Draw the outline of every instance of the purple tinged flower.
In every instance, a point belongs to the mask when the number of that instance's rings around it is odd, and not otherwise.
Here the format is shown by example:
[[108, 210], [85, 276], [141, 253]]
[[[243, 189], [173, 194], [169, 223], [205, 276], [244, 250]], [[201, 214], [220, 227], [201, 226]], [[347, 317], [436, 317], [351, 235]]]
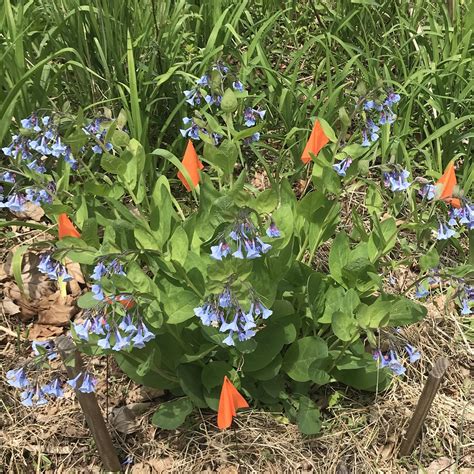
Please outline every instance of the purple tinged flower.
[[447, 240], [455, 235], [456, 232], [447, 225], [440, 222], [436, 237], [437, 240]]
[[215, 310], [212, 305], [208, 304], [207, 304], [200, 307], [194, 308], [194, 314], [201, 319], [201, 321], [204, 325], [209, 326], [214, 322], [218, 321], [218, 316]]
[[42, 390], [44, 394], [49, 395], [53, 397], [58, 398], [62, 397], [64, 395], [64, 391], [62, 390], [62, 386], [61, 382], [59, 378], [56, 378], [50, 383], [42, 387]]
[[62, 265], [60, 265], [58, 275], [58, 279], [60, 279], [64, 282], [68, 282], [73, 280], [73, 277], [69, 274], [67, 272], [66, 268]]
[[244, 259], [244, 256], [242, 250], [242, 244], [240, 240], [239, 242], [238, 248], [235, 252], [234, 251], [232, 255], [236, 258], [240, 259]]
[[230, 331], [228, 336], [222, 341], [225, 345], [230, 346], [235, 346], [235, 343], [233, 339], [233, 331]]
[[190, 89], [192, 90], [186, 90], [183, 92], [186, 98], [186, 102], [192, 106], [196, 105], [195, 104], [199, 105], [201, 101], [201, 95], [198, 90], [194, 89]]
[[229, 237], [236, 242], [240, 241], [240, 238], [238, 234], [235, 230], [233, 230], [229, 233]]
[[83, 393], [90, 393], [94, 392], [96, 387], [97, 381], [93, 376], [86, 372], [84, 376], [82, 384], [78, 390]]
[[11, 158], [13, 151], [13, 144], [8, 147], [3, 147], [1, 148], [3, 153], [6, 156], [10, 156]]
[[109, 349], [111, 348], [110, 339], [110, 333], [107, 333], [106, 337], [98, 340], [97, 343], [98, 346], [105, 350], [105, 349]]
[[375, 106], [375, 102], [372, 100], [366, 100], [363, 106], [364, 110], [368, 111], [369, 110], [373, 109]]
[[352, 162], [352, 158], [347, 158], [332, 166], [333, 168], [339, 176], [346, 176], [346, 172]]
[[433, 199], [435, 197], [436, 193], [436, 186], [434, 185], [428, 184], [423, 187], [419, 192], [419, 193], [422, 197], [427, 199], [429, 201]]
[[50, 118], [49, 116], [46, 116], [42, 117], [42, 123], [45, 127], [46, 126], [50, 123]]
[[40, 262], [37, 267], [40, 272], [44, 274], [47, 274], [55, 270], [51, 261], [51, 256], [48, 254], [45, 255], [40, 256]]
[[91, 286], [91, 290], [93, 294], [93, 298], [99, 301], [103, 301], [105, 298], [102, 288], [99, 284], [95, 284]]
[[409, 356], [409, 359], [410, 363], [413, 363], [417, 361], [421, 358], [421, 353], [411, 345], [407, 344], [405, 347], [405, 349]]
[[147, 328], [145, 324], [141, 323], [138, 328], [137, 334], [135, 336], [132, 340], [132, 343], [133, 347], [138, 348], [142, 348], [144, 347], [146, 343], [155, 338], [155, 335]]
[[24, 211], [24, 205], [26, 201], [26, 200], [22, 195], [18, 194], [14, 194], [10, 196], [10, 197], [6, 202], [2, 203], [0, 203], [0, 209], [1, 207], [8, 208], [10, 211], [15, 212], [20, 212]]
[[52, 350], [55, 344], [51, 341], [33, 341], [32, 344], [32, 348], [33, 352], [36, 356], [40, 356], [41, 354], [40, 350], [38, 350], [38, 347], [42, 347], [48, 355], [48, 360], [53, 360], [57, 358], [58, 354]]
[[231, 306], [232, 301], [231, 294], [229, 288], [226, 288], [222, 293], [219, 298], [219, 304], [222, 308], [226, 308], [230, 306]]
[[67, 148], [68, 147], [61, 143], [61, 139], [59, 136], [55, 144], [51, 147], [52, 153], [53, 156], [58, 157], [66, 153]]
[[271, 238], [277, 238], [281, 236], [281, 233], [274, 222], [271, 222], [269, 227], [266, 231], [267, 236]]
[[221, 260], [229, 255], [231, 252], [230, 246], [225, 242], [221, 242], [216, 246], [211, 246], [211, 257], [217, 260]]
[[245, 341], [250, 339], [256, 335], [256, 332], [250, 329], [249, 330], [245, 330], [238, 333], [238, 336], [240, 342]]
[[261, 255], [255, 241], [245, 240], [245, 242], [246, 258], [251, 259], [253, 259], [261, 257]]
[[255, 132], [249, 137], [244, 139], [244, 143], [247, 145], [256, 142], [260, 140], [261, 135], [259, 132]]
[[236, 332], [239, 330], [238, 325], [238, 315], [236, 315], [233, 320], [229, 323], [228, 324], [225, 320], [223, 321], [219, 330], [221, 332], [233, 331]]
[[85, 322], [81, 323], [73, 323], [73, 327], [74, 331], [79, 338], [85, 341], [89, 341], [89, 333], [91, 326], [91, 322], [88, 318]]
[[127, 333], [132, 333], [137, 331], [137, 327], [133, 324], [131, 316], [128, 314], [124, 316], [118, 327], [122, 330]]
[[389, 186], [392, 192], [396, 192], [403, 191], [409, 188], [409, 186], [412, 184], [407, 181], [407, 179], [411, 173], [406, 170], [402, 170], [401, 172], [394, 171], [390, 173], [384, 173], [384, 182], [385, 186]]
[[90, 330], [93, 334], [100, 335], [105, 335], [106, 331], [110, 329], [109, 325], [104, 317], [100, 316], [101, 317], [96, 317], [92, 319]]
[[390, 92], [389, 92], [387, 97], [385, 101], [384, 100], [384, 104], [390, 107], [391, 106], [394, 104], [398, 103], [400, 100], [400, 95], [395, 93], [392, 91]]
[[118, 330], [116, 330], [114, 334], [115, 334], [115, 343], [113, 347], [112, 346], [112, 350], [117, 351], [119, 351], [129, 347], [130, 343], [130, 336], [122, 337], [122, 336]]
[[48, 146], [46, 137], [43, 137], [41, 140], [40, 144], [35, 147], [34, 149], [38, 152], [44, 155], [49, 155], [53, 152], [52, 151]]
[[77, 376], [71, 379], [68, 379], [66, 383], [72, 387], [73, 389], [77, 389], [77, 385], [79, 382], [79, 380], [83, 374], [81, 371]]
[[22, 405], [29, 407], [40, 406], [47, 404], [47, 399], [43, 396], [45, 395], [42, 389], [37, 385], [35, 389], [31, 388], [21, 393], [20, 397]]
[[68, 148], [66, 152], [63, 157], [64, 161], [70, 165], [73, 170], [77, 169], [78, 165], [78, 163], [74, 158], [72, 154], [71, 150], [68, 146]]
[[415, 297], [419, 299], [426, 297], [429, 293], [428, 289], [422, 285], [417, 285], [416, 290]]
[[471, 310], [470, 308], [468, 299], [464, 298], [462, 301], [462, 306], [461, 315], [465, 315], [466, 316], [471, 314]]
[[362, 141], [361, 146], [365, 147], [369, 147], [371, 143], [367, 135], [367, 131], [364, 129], [362, 132], [362, 136], [363, 140]]
[[272, 246], [273, 245], [265, 243], [258, 237], [256, 237], [256, 246], [260, 252], [261, 251], [264, 255], [265, 254], [270, 250], [271, 250]]
[[240, 92], [242, 92], [244, 91], [244, 87], [242, 83], [238, 80], [234, 82], [233, 81], [232, 85], [235, 91], [236, 90]]
[[6, 374], [7, 383], [12, 386], [16, 388], [24, 388], [29, 386], [29, 382], [26, 376], [26, 371], [22, 368], [20, 368], [15, 370], [16, 369], [9, 370]]
[[15, 174], [10, 172], [5, 172], [1, 174], [0, 175], [0, 181], [1, 181], [5, 182], [14, 184], [16, 180], [15, 178]]
[[33, 128], [33, 122], [32, 117], [28, 117], [28, 118], [20, 120], [20, 121], [22, 128], [29, 129]]
[[256, 124], [256, 120], [257, 116], [261, 119], [263, 120], [264, 117], [266, 112], [265, 110], [259, 110], [247, 107], [244, 111], [244, 122], [245, 126], [250, 127], [254, 126]]
[[95, 280], [99, 280], [104, 276], [107, 274], [107, 269], [103, 262], [99, 262], [94, 268], [93, 272], [91, 275], [91, 279]]
[[403, 375], [406, 371], [406, 368], [401, 364], [397, 357], [396, 353], [392, 350], [390, 352], [390, 357], [388, 361], [387, 367], [395, 374], [401, 376], [399, 375]]
[[256, 303], [255, 301], [255, 314], [260, 315], [264, 319], [266, 319], [272, 315], [273, 311], [265, 307], [261, 302], [257, 301]]
[[200, 86], [205, 87], [209, 85], [209, 76], [207, 75], [202, 75], [196, 82], [196, 84]]
[[93, 153], [98, 154], [102, 154], [103, 152], [103, 150], [101, 146], [97, 144], [95, 144], [92, 148]]

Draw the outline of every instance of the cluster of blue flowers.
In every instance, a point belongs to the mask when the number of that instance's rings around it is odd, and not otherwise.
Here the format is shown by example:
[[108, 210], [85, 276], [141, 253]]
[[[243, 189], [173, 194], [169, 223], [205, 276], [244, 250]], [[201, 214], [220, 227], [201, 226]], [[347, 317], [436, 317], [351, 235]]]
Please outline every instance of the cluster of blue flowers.
[[[202, 76], [196, 80], [194, 88], [184, 91], [186, 102], [194, 108], [206, 105], [220, 107], [222, 100], [226, 82], [231, 83], [233, 89], [238, 92], [244, 92], [244, 86], [241, 81], [229, 74], [229, 68], [219, 62], [213, 66], [211, 72]], [[223, 136], [218, 133], [208, 131], [206, 123], [200, 119], [191, 117], [185, 117], [182, 119], [185, 126], [180, 132], [182, 136], [195, 140], [201, 140], [200, 133], [211, 137], [215, 145], [218, 146]], [[243, 122], [246, 127], [251, 127], [255, 126], [258, 119], [263, 120], [265, 115], [265, 110], [261, 110], [249, 107], [243, 111]], [[247, 144], [260, 140], [260, 132], [255, 132], [249, 137], [243, 140]], [[213, 71], [217, 71], [219, 80], [219, 86], [216, 90], [216, 81], [212, 80]]]
[[[115, 275], [119, 275], [126, 276], [122, 265], [116, 258], [107, 265], [102, 261], [97, 264], [94, 268], [93, 272], [89, 277], [96, 282], [91, 286], [91, 290], [95, 299], [99, 301], [104, 301], [106, 298], [102, 287], [99, 281], [104, 277]], [[115, 298], [121, 299], [126, 298], [122, 294]]]
[[353, 160], [349, 157], [347, 157], [332, 166], [338, 175], [343, 177], [346, 176], [347, 169], [349, 168]]
[[260, 318], [264, 320], [271, 316], [272, 311], [264, 306], [262, 302], [255, 296], [250, 305], [249, 311], [245, 312], [229, 287], [226, 287], [222, 293], [217, 295], [211, 295], [201, 307], [194, 308], [194, 314], [199, 317], [203, 325], [218, 328], [220, 332], [229, 334], [222, 342], [230, 347], [235, 345], [234, 335], [236, 335], [239, 341], [244, 341], [253, 337], [256, 333], [255, 329]]
[[[378, 349], [373, 352], [373, 358], [378, 362], [380, 367], [385, 368], [385, 367], [392, 371], [396, 375], [403, 375], [406, 371], [395, 350], [392, 349], [386, 353], [383, 353]], [[410, 363], [414, 363], [421, 358], [421, 353], [410, 345], [408, 343], [405, 347]]]
[[114, 319], [107, 319], [102, 312], [94, 315], [90, 314], [88, 318], [84, 321], [79, 323], [73, 323], [74, 331], [78, 338], [89, 343], [91, 335], [105, 336], [97, 340], [97, 345], [103, 349], [110, 349], [114, 351], [119, 351], [134, 348], [143, 348], [147, 342], [155, 338], [155, 336], [147, 327], [142, 318], [138, 317], [135, 322], [133, 317], [127, 313], [118, 324]]
[[391, 91], [389, 91], [385, 99], [381, 102], [374, 100], [367, 100], [363, 103], [362, 107], [364, 111], [365, 124], [362, 130], [362, 141], [361, 145], [368, 148], [371, 144], [379, 139], [378, 133], [380, 129], [379, 125], [393, 124], [397, 116], [393, 113], [392, 106], [400, 101], [400, 95]]
[[455, 227], [461, 231], [464, 227], [469, 231], [474, 229], [474, 207], [472, 204], [465, 202], [463, 207], [459, 208], [452, 208], [449, 213], [449, 219], [447, 223], [440, 221], [436, 234], [437, 240], [446, 240], [456, 235]]
[[[59, 398], [64, 396], [64, 382], [60, 376], [56, 376], [51, 380], [46, 383], [40, 383], [38, 375], [35, 369], [42, 367], [48, 360], [51, 361], [58, 357], [53, 341], [33, 341], [32, 348], [35, 358], [29, 361], [22, 367], [10, 370], [6, 374], [6, 379], [8, 384], [19, 389], [23, 389], [20, 395], [21, 402], [24, 406], [31, 407], [35, 407], [44, 405], [48, 403], [48, 398]], [[75, 378], [65, 381], [69, 386], [84, 393], [89, 393], [95, 391], [96, 380], [89, 372], [85, 371], [78, 374]]]
[[[89, 136], [93, 137], [94, 144], [90, 149], [96, 154], [102, 154], [104, 150], [109, 151], [113, 150], [113, 146], [111, 142], [107, 142], [105, 141], [107, 133], [107, 130], [101, 128], [101, 124], [103, 121], [103, 119], [97, 118], [89, 124], [83, 128], [84, 133]], [[86, 148], [84, 147], [80, 150], [85, 152]]]
[[[211, 257], [217, 260], [221, 260], [230, 255], [239, 259], [253, 259], [258, 258], [269, 251], [272, 246], [262, 241], [258, 229], [248, 217], [244, 217], [236, 222], [226, 238], [220, 238], [218, 245], [211, 246]], [[280, 231], [272, 220], [266, 232], [267, 236], [271, 238], [276, 238], [280, 237]]]
[[406, 170], [399, 171], [395, 169], [394, 171], [388, 172], [383, 173], [384, 185], [388, 188], [393, 192], [398, 192], [403, 191], [409, 188], [412, 183], [408, 182], [407, 180], [410, 174], [410, 172]]
[[472, 308], [474, 305], [474, 287], [467, 285], [463, 285], [459, 292], [459, 301], [461, 308], [461, 315], [467, 316], [472, 314]]
[[40, 262], [38, 266], [38, 270], [42, 273], [47, 275], [51, 280], [60, 280], [66, 282], [71, 281], [73, 278], [67, 271], [66, 267], [59, 262], [52, 259], [51, 254], [45, 254], [40, 257]]
[[36, 113], [25, 119], [21, 120], [22, 133], [12, 136], [12, 141], [9, 146], [2, 148], [3, 154], [10, 157], [17, 158], [19, 154], [26, 163], [28, 168], [42, 174], [46, 172], [44, 162], [47, 157], [52, 157], [57, 159], [61, 157], [66, 162], [70, 164], [73, 169], [77, 166], [77, 162], [73, 156], [70, 147], [63, 143], [59, 134], [57, 126], [49, 116], [44, 116], [40, 118]]

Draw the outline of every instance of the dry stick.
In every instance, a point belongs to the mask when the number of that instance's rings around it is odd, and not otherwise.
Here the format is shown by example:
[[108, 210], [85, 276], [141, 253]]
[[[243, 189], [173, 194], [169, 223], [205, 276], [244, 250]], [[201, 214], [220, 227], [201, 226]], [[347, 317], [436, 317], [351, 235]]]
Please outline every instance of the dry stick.
[[401, 445], [399, 453], [400, 456], [407, 456], [412, 452], [415, 442], [418, 436], [442, 380], [449, 365], [448, 359], [443, 357], [436, 361], [429, 375], [412, 417], [410, 424]]
[[[91, 432], [93, 437], [105, 470], [115, 472], [119, 472], [122, 470], [121, 465], [113, 444], [101, 411], [94, 393], [85, 393], [75, 390], [75, 392], [85, 417], [88, 426]], [[69, 337], [63, 335], [56, 338], [56, 346], [61, 357], [65, 365], [68, 375], [71, 379], [75, 378], [83, 369], [83, 362], [81, 356], [73, 342]], [[72, 366], [70, 360], [75, 360]]]

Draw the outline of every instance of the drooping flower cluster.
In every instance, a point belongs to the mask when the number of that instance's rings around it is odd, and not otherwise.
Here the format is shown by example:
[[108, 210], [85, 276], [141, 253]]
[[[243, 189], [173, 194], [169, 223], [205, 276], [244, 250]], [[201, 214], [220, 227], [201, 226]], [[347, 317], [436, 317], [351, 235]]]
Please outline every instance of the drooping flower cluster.
[[[217, 245], [211, 247], [211, 257], [217, 260], [221, 260], [226, 257], [231, 255], [235, 258], [242, 259], [253, 259], [261, 257], [271, 249], [271, 245], [262, 241], [260, 237], [259, 229], [255, 226], [248, 216], [237, 220], [226, 238], [222, 237]], [[280, 236], [280, 231], [272, 220], [266, 232], [268, 237], [272, 238], [276, 238]]]
[[[122, 264], [116, 259], [114, 259], [107, 265], [102, 261], [97, 264], [94, 268], [93, 272], [90, 276], [91, 279], [94, 280], [94, 284], [91, 286], [91, 290], [95, 299], [99, 301], [104, 301], [106, 297], [100, 282], [103, 277], [108, 277], [114, 275], [119, 275], [126, 276], [126, 273], [124, 272]], [[119, 295], [118, 298], [122, 298], [123, 295]], [[116, 296], [113, 296], [109, 298], [116, 298]]]
[[64, 282], [71, 281], [73, 278], [67, 271], [66, 267], [62, 264], [52, 258], [50, 254], [43, 254], [40, 258], [40, 262], [37, 268], [41, 273], [45, 274], [52, 280], [60, 280]]
[[[396, 375], [402, 375], [407, 371], [395, 350], [391, 349], [387, 353], [383, 353], [378, 349], [373, 352], [373, 358], [378, 362], [379, 366], [383, 368], [387, 368], [392, 371]], [[421, 358], [421, 353], [411, 345], [407, 344], [405, 347], [405, 350], [408, 356], [409, 363], [414, 363]]]
[[392, 109], [393, 105], [400, 101], [400, 95], [390, 90], [382, 101], [370, 99], [363, 102], [362, 107], [363, 111], [362, 116], [364, 120], [364, 124], [362, 130], [362, 146], [369, 147], [371, 143], [376, 142], [379, 138], [378, 132], [380, 131], [380, 126], [394, 123], [396, 116]]
[[[211, 71], [197, 79], [193, 88], [183, 92], [187, 103], [194, 108], [208, 107], [211, 111], [218, 112], [218, 109], [213, 109], [214, 106], [219, 108], [226, 88], [230, 87], [237, 93], [243, 93], [245, 90], [244, 86], [238, 78], [230, 72], [229, 68], [220, 62], [218, 62], [212, 67]], [[185, 127], [179, 131], [183, 137], [187, 137], [193, 140], [211, 139], [213, 144], [218, 146], [223, 136], [215, 130], [212, 130], [212, 125], [197, 111], [194, 117], [185, 117], [182, 119]], [[250, 107], [246, 107], [243, 112], [243, 124], [247, 127], [251, 127], [255, 126], [258, 120], [263, 120], [266, 111]], [[260, 132], [255, 132], [250, 137], [244, 138], [244, 143], [249, 144], [260, 140]], [[215, 119], [219, 120], [219, 116], [215, 115]]]
[[[102, 154], [104, 150], [106, 151], [110, 151], [114, 148], [111, 142], [106, 142], [107, 129], [101, 127], [101, 123], [103, 122], [103, 119], [97, 118], [83, 128], [85, 134], [91, 136], [94, 143], [91, 149], [94, 154]], [[81, 150], [85, 152], [85, 147]]]
[[247, 340], [253, 337], [256, 333], [257, 324], [260, 319], [264, 320], [271, 316], [272, 311], [264, 306], [262, 302], [255, 296], [253, 297], [248, 312], [244, 310], [230, 288], [226, 287], [223, 292], [217, 295], [211, 295], [201, 307], [194, 308], [194, 314], [199, 317], [203, 325], [218, 328], [220, 332], [229, 334], [222, 342], [229, 346], [235, 346], [235, 335], [240, 342]]
[[135, 317], [128, 313], [123, 316], [118, 324], [115, 319], [107, 316], [105, 313], [99, 312], [94, 314], [90, 313], [86, 319], [81, 322], [73, 323], [73, 328], [76, 335], [79, 339], [87, 342], [91, 342], [91, 335], [100, 336], [96, 341], [97, 346], [105, 350], [110, 349], [114, 351], [119, 351], [134, 348], [143, 348], [147, 342], [155, 338], [155, 336], [146, 325], [140, 316]]
[[48, 115], [41, 117], [34, 113], [29, 117], [21, 121], [21, 126], [20, 133], [12, 136], [12, 141], [9, 146], [2, 148], [3, 154], [6, 156], [16, 158], [20, 155], [22, 160], [24, 161], [29, 169], [42, 174], [46, 172], [45, 162], [48, 157], [56, 159], [61, 158], [75, 169], [77, 163], [73, 155], [69, 146], [64, 144], [59, 132], [57, 124]]
[[459, 292], [459, 302], [461, 309], [460, 314], [464, 316], [468, 316], [472, 314], [472, 308], [474, 305], [474, 287], [466, 284], [462, 281], [461, 289], [460, 287]]
[[[49, 362], [59, 358], [53, 341], [32, 341], [33, 358], [29, 360], [21, 367], [7, 371], [6, 376], [6, 380], [9, 385], [19, 389], [23, 389], [20, 395], [21, 402], [24, 406], [31, 407], [41, 406], [47, 404], [49, 399], [59, 398], [64, 396], [64, 383], [65, 379], [55, 370], [45, 371], [45, 367], [51, 368]], [[71, 387], [84, 393], [89, 393], [95, 390], [96, 380], [90, 373], [85, 370], [73, 379], [65, 381]], [[45, 380], [44, 373], [52, 374], [53, 377]]]
[[385, 172], [383, 175], [384, 181], [384, 185], [388, 188], [393, 192], [398, 192], [403, 191], [409, 188], [412, 183], [408, 182], [407, 180], [410, 174], [410, 172], [406, 170], [399, 171], [395, 170], [390, 172]]

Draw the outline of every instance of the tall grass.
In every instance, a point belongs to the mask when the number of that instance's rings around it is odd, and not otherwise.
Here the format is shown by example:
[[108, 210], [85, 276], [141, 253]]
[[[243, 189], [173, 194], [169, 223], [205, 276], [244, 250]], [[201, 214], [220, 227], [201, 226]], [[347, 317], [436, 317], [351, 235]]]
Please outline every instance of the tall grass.
[[12, 117], [21, 118], [32, 110], [44, 107], [66, 111], [86, 107], [97, 113], [105, 106], [117, 113], [122, 107], [127, 113], [129, 131], [149, 150], [165, 146], [177, 155], [183, 150], [177, 126], [185, 112], [182, 91], [218, 57], [239, 63], [242, 78], [252, 85], [251, 93], [263, 97], [269, 112], [272, 145], [267, 147], [271, 155], [297, 162], [312, 116], [321, 115], [338, 128], [338, 108], [351, 104], [358, 84], [362, 81], [370, 88], [382, 80], [401, 92], [403, 99], [398, 110], [399, 116], [390, 144], [383, 151], [382, 159], [402, 161], [408, 165], [423, 164], [435, 175], [455, 156], [466, 162], [463, 170], [468, 189], [472, 183], [472, 165], [466, 159], [472, 155], [473, 57], [472, 25], [473, 15], [466, 2], [455, 2], [455, 14], [449, 15], [445, 2], [418, 0], [411, 2], [389, 0], [356, 2], [341, 0], [334, 2], [295, 1], [277, 2], [269, 0], [233, 2], [229, 0], [48, 0], [22, 1], [3, 0], [0, 28], [0, 141], [4, 138]]

